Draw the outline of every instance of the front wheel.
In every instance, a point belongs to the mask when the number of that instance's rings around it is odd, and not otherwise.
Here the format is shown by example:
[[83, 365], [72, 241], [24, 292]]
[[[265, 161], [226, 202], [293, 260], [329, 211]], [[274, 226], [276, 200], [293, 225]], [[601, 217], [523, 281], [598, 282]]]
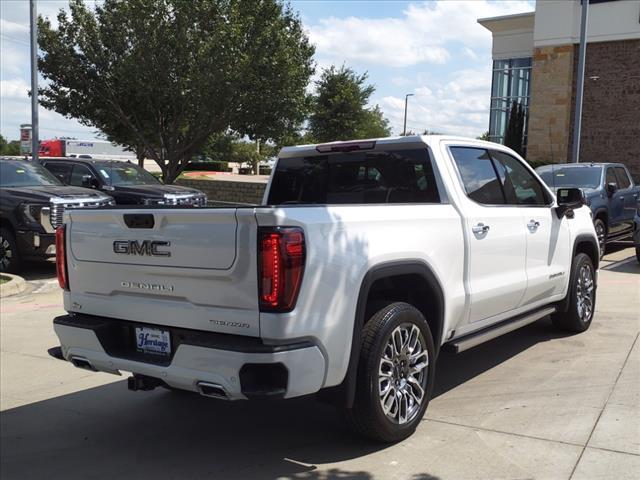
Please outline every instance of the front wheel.
[[0, 272], [15, 273], [19, 270], [21, 261], [15, 237], [12, 231], [6, 228], [0, 228]]
[[600, 259], [602, 259], [605, 253], [607, 240], [607, 229], [605, 223], [599, 218], [594, 221], [594, 227], [598, 239], [600, 252]]
[[559, 312], [552, 315], [552, 320], [555, 326], [562, 330], [577, 333], [585, 331], [589, 328], [595, 311], [596, 292], [595, 277], [595, 270], [592, 262], [589, 256], [583, 253], [579, 253], [574, 259], [570, 279], [570, 283], [568, 291], [569, 299], [569, 304], [567, 312]]
[[364, 326], [362, 346], [359, 359], [355, 401], [353, 407], [346, 412], [347, 420], [356, 431], [370, 438], [385, 442], [396, 442], [410, 436], [415, 430], [426, 410], [434, 384], [435, 364], [435, 352], [433, 340], [429, 327], [422, 313], [414, 307], [406, 303], [397, 302], [389, 305], [378, 311]]

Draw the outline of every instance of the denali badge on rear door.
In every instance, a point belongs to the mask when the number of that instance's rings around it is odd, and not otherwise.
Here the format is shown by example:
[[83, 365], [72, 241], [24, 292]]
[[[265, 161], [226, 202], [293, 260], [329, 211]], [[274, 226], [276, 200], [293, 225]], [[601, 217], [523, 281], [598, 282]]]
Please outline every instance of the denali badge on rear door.
[[170, 246], [170, 242], [166, 241], [155, 241], [145, 240], [141, 242], [134, 240], [117, 240], [113, 242], [113, 251], [119, 254], [149, 256], [164, 256], [168, 257], [172, 254], [168, 251], [158, 249], [161, 247]]

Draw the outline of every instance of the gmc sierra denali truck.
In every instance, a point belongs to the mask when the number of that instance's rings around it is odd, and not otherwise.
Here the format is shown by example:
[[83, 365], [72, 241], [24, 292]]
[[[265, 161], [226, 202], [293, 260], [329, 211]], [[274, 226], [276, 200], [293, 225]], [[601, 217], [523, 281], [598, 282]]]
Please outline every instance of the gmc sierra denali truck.
[[115, 205], [113, 199], [108, 195], [88, 189], [68, 186], [64, 185], [40, 165], [23, 159], [0, 158], [0, 272], [19, 273], [24, 261], [45, 260], [55, 255], [55, 229], [62, 224], [64, 210], [72, 208], [82, 208]]
[[515, 152], [498, 144], [440, 135], [406, 137], [283, 148], [269, 182], [262, 205], [252, 207], [187, 209], [172, 207], [69, 211], [64, 226], [57, 230], [59, 279], [68, 313], [53, 320], [61, 345], [50, 352], [80, 368], [113, 373], [132, 372], [128, 386], [134, 390], [163, 386], [228, 400], [273, 397], [289, 398], [319, 392], [320, 397], [343, 406], [350, 424], [365, 435], [383, 441], [398, 441], [413, 433], [431, 399], [437, 354], [446, 343], [459, 352], [549, 315], [558, 328], [578, 333], [590, 328], [595, 306], [599, 247], [589, 210], [579, 189], [560, 189], [556, 196]]

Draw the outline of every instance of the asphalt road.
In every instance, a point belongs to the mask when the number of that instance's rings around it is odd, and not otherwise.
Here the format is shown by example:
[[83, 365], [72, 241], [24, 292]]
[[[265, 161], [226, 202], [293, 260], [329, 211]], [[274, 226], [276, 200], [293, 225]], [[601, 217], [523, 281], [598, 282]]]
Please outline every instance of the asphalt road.
[[417, 432], [409, 440], [390, 446], [371, 443], [351, 434], [336, 411], [309, 398], [269, 403], [227, 402], [157, 389], [152, 392], [128, 392], [124, 377], [83, 371], [48, 356], [45, 349], [58, 344], [50, 320], [63, 312], [52, 265], [34, 266], [26, 275], [31, 288], [22, 295], [0, 300], [0, 478], [9, 479], [105, 478], [326, 479], [403, 479], [420, 480], [451, 479], [637, 479], [640, 468], [640, 270], [632, 249], [619, 244], [602, 264], [595, 320], [587, 333], [570, 336], [557, 333], [546, 319], [456, 356], [444, 350], [437, 362], [436, 394]]

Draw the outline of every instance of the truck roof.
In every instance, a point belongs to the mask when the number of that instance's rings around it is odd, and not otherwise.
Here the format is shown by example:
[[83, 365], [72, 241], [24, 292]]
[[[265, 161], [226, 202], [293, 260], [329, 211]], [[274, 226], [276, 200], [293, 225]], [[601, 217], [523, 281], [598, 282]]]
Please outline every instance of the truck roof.
[[[358, 140], [349, 140], [315, 144], [311, 144], [283, 147], [279, 153], [279, 157], [311, 156], [329, 153], [332, 146], [365, 144], [375, 142], [375, 147], [384, 146], [415, 146], [418, 144], [425, 144], [429, 146], [435, 145], [441, 141], [459, 141], [468, 144], [472, 143], [476, 145], [490, 148], [498, 145], [503, 148], [502, 145], [473, 138], [449, 135], [413, 135], [375, 138]], [[324, 147], [329, 150], [323, 151], [319, 151]]]

